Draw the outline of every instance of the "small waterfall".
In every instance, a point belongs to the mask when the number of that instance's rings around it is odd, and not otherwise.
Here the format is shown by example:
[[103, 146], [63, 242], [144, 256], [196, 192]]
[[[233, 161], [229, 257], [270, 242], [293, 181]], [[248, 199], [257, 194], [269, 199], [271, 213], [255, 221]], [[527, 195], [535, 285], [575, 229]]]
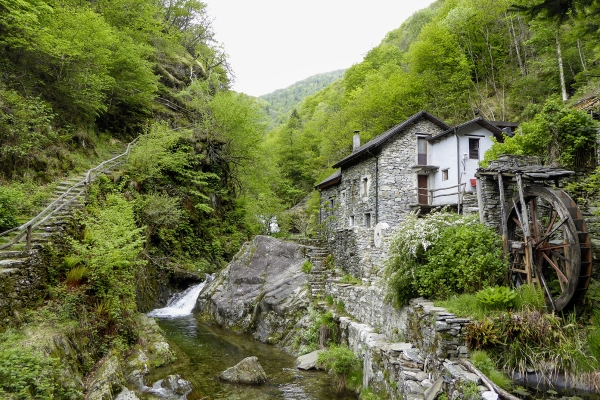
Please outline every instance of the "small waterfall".
[[190, 287], [182, 292], [174, 294], [169, 300], [166, 307], [153, 310], [147, 313], [147, 316], [151, 317], [166, 318], [174, 318], [187, 316], [192, 314], [197, 299], [200, 293], [206, 284], [212, 280], [212, 275], [207, 275], [206, 280], [199, 284]]

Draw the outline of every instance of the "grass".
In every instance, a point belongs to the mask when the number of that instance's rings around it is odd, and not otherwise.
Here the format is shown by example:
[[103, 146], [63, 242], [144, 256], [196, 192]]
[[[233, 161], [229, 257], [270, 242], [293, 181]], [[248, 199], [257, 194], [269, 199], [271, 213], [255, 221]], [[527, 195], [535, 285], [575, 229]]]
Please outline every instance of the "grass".
[[346, 274], [341, 278], [341, 282], [356, 285], [360, 285], [362, 284], [362, 280], [353, 276], [350, 274]]
[[514, 307], [492, 309], [488, 306], [477, 299], [476, 294], [465, 294], [453, 296], [446, 300], [438, 301], [435, 302], [436, 306], [444, 307], [449, 311], [461, 317], [467, 317], [476, 320], [482, 320], [487, 317], [492, 317], [500, 315], [510, 309], [514, 311], [534, 310], [541, 311], [545, 311], [545, 304], [544, 295], [542, 290], [531, 285], [523, 285], [516, 290], [516, 296], [514, 300]]
[[474, 366], [482, 372], [493, 382], [498, 386], [506, 390], [509, 390], [511, 386], [511, 380], [503, 373], [498, 370], [495, 364], [490, 357], [487, 352], [479, 350], [481, 351], [475, 351], [470, 354], [470, 359]]

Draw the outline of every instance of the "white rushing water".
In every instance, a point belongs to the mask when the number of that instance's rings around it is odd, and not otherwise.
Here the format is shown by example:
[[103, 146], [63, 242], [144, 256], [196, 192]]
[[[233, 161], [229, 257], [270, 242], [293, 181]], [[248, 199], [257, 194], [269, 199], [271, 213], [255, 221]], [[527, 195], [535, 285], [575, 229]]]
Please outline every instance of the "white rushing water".
[[173, 295], [168, 301], [166, 307], [153, 310], [147, 313], [147, 316], [151, 317], [166, 318], [174, 318], [187, 316], [192, 314], [196, 301], [201, 291], [208, 282], [212, 280], [212, 276], [207, 275], [207, 279], [201, 283], [190, 287], [184, 291]]

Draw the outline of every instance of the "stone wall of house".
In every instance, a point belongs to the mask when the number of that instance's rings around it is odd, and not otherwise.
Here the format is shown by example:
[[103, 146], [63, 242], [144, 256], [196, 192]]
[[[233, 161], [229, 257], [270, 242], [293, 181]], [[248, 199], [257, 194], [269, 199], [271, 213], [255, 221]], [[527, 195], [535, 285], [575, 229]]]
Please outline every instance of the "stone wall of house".
[[404, 215], [412, 211], [411, 205], [417, 204], [417, 176], [412, 167], [417, 165], [417, 134], [432, 134], [440, 133], [441, 129], [428, 120], [421, 120], [406, 129], [402, 134], [384, 145], [379, 156], [379, 202], [378, 222], [388, 223], [392, 231], [403, 219]]
[[[439, 127], [427, 120], [420, 120], [382, 146], [380, 153], [367, 158], [357, 164], [342, 169], [342, 178], [340, 184], [321, 190], [321, 221], [326, 223], [326, 232], [327, 244], [336, 261], [336, 266], [357, 277], [373, 280], [382, 275], [391, 239], [397, 227], [407, 214], [413, 211], [412, 206], [417, 203], [417, 175], [412, 167], [417, 164], [417, 134], [435, 134], [441, 131]], [[375, 239], [376, 230], [381, 239], [378, 243]]]

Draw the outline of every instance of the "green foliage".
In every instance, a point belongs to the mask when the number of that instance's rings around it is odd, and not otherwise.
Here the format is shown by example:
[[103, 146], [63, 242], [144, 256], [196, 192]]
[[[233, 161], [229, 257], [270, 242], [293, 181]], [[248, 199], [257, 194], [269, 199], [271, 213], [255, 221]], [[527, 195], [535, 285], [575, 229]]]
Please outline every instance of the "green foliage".
[[307, 274], [311, 274], [310, 273], [313, 267], [312, 263], [310, 261], [306, 260], [303, 264], [302, 267], [302, 271]]
[[16, 219], [17, 209], [15, 202], [15, 200], [11, 197], [11, 193], [4, 188], [5, 187], [0, 186], [0, 232], [8, 230], [19, 225]]
[[491, 160], [497, 159], [501, 154], [513, 154], [538, 156], [547, 163], [557, 162], [563, 166], [572, 168], [575, 164], [577, 153], [593, 148], [596, 141], [598, 125], [587, 113], [564, 106], [559, 99], [551, 98], [545, 104], [541, 112], [537, 114], [531, 122], [526, 122], [521, 125], [520, 130], [513, 138], [505, 137], [504, 143], [495, 142], [491, 149], [484, 156], [483, 164], [486, 165]]
[[600, 366], [597, 359], [592, 356], [584, 330], [575, 322], [573, 316], [566, 320], [555, 315], [545, 314], [538, 311], [522, 311], [515, 313], [503, 313], [491, 318], [486, 318], [467, 326], [466, 338], [472, 348], [486, 350], [497, 357], [498, 364], [506, 370], [511, 370], [523, 373], [529, 368], [542, 371], [546, 374], [563, 373], [580, 381], [585, 378], [585, 374], [596, 369]]
[[486, 286], [497, 284], [503, 277], [507, 267], [506, 262], [502, 260], [500, 237], [490, 228], [477, 222], [475, 216], [461, 216], [448, 212], [430, 213], [421, 219], [414, 215], [408, 216], [399, 227], [391, 245], [387, 271], [389, 278], [390, 295], [397, 305], [402, 305], [416, 294], [434, 299], [446, 298], [453, 294], [473, 293]]
[[355, 285], [360, 285], [362, 284], [362, 280], [353, 276], [350, 274], [346, 274], [341, 278], [341, 282], [345, 283], [349, 283]]
[[486, 303], [479, 300], [480, 293], [484, 292], [489, 292], [490, 288], [484, 289], [476, 294], [467, 294], [455, 295], [443, 301], [435, 301], [436, 305], [446, 308], [451, 312], [464, 317], [467, 317], [482, 321], [487, 317], [495, 316], [502, 314], [505, 310], [528, 311], [534, 310], [543, 313], [546, 309], [545, 299], [543, 289], [537, 286], [525, 284], [519, 287], [516, 291], [506, 288], [492, 288], [494, 293], [491, 298], [499, 297], [501, 303], [496, 307], [490, 307]]
[[270, 127], [274, 127], [283, 121], [283, 120], [289, 113], [295, 107], [306, 97], [315, 93], [321, 90], [333, 82], [341, 78], [344, 74], [344, 70], [337, 70], [326, 73], [317, 74], [295, 83], [286, 88], [277, 90], [271, 93], [259, 97], [266, 102], [263, 105], [270, 118]]
[[90, 311], [94, 316], [97, 331], [102, 332], [102, 341], [107, 342], [119, 336], [130, 343], [136, 339], [134, 317], [136, 309], [136, 272], [145, 262], [140, 259], [140, 254], [143, 248], [144, 241], [142, 233], [143, 229], [136, 226], [134, 217], [133, 204], [120, 195], [112, 193], [88, 208], [88, 214], [82, 222], [85, 227], [83, 238], [71, 242], [74, 254], [81, 260], [81, 266], [67, 272], [67, 280], [80, 282], [85, 276], [87, 282], [84, 288], [86, 294], [90, 297], [89, 304], [96, 304]]
[[[46, 354], [42, 350], [34, 348], [24, 343], [24, 337], [10, 332], [4, 332], [0, 341], [0, 397], [8, 399], [30, 399], [35, 398], [54, 399], [71, 398], [75, 394], [61, 385], [56, 374], [61, 361]], [[82, 392], [77, 394], [82, 397]]]
[[317, 365], [327, 370], [332, 376], [335, 389], [340, 392], [344, 391], [347, 388], [351, 390], [359, 390], [362, 380], [362, 362], [347, 346], [341, 345], [333, 345], [327, 350], [318, 354]]
[[511, 380], [506, 375], [499, 371], [492, 360], [489, 356], [485, 351], [478, 350], [471, 352], [470, 359], [474, 366], [487, 376], [490, 380], [500, 387], [506, 390], [509, 390], [511, 386]]
[[329, 270], [333, 270], [335, 267], [335, 263], [334, 258], [332, 254], [328, 254], [322, 261], [322, 264], [325, 269]]
[[339, 393], [347, 389], [358, 391], [362, 383], [362, 362], [347, 346], [341, 345], [333, 345], [328, 349], [320, 353], [317, 359], [317, 365], [325, 369], [332, 375], [334, 387]]
[[515, 300], [517, 296], [517, 292], [507, 287], [501, 286], [494, 286], [485, 288], [477, 292], [475, 296], [478, 301], [486, 307], [484, 308], [506, 310], [512, 308], [515, 303]]
[[535, 285], [524, 284], [519, 287], [516, 292], [517, 296], [515, 298], [515, 309], [523, 311], [528, 310], [532, 310], [543, 311], [546, 309], [545, 296], [544, 290], [540, 287]]
[[477, 384], [474, 382], [468, 381], [464, 381], [460, 382], [459, 389], [462, 393], [462, 397], [466, 400], [477, 400], [481, 398], [481, 394], [480, 393]]
[[310, 323], [308, 329], [303, 330], [299, 336], [300, 340], [298, 344], [300, 354], [306, 354], [316, 350], [319, 346], [319, 332], [322, 327], [327, 329], [329, 336], [328, 340], [333, 341], [337, 330], [337, 326], [333, 319], [333, 314], [330, 312], [322, 313], [311, 307], [307, 309]]

